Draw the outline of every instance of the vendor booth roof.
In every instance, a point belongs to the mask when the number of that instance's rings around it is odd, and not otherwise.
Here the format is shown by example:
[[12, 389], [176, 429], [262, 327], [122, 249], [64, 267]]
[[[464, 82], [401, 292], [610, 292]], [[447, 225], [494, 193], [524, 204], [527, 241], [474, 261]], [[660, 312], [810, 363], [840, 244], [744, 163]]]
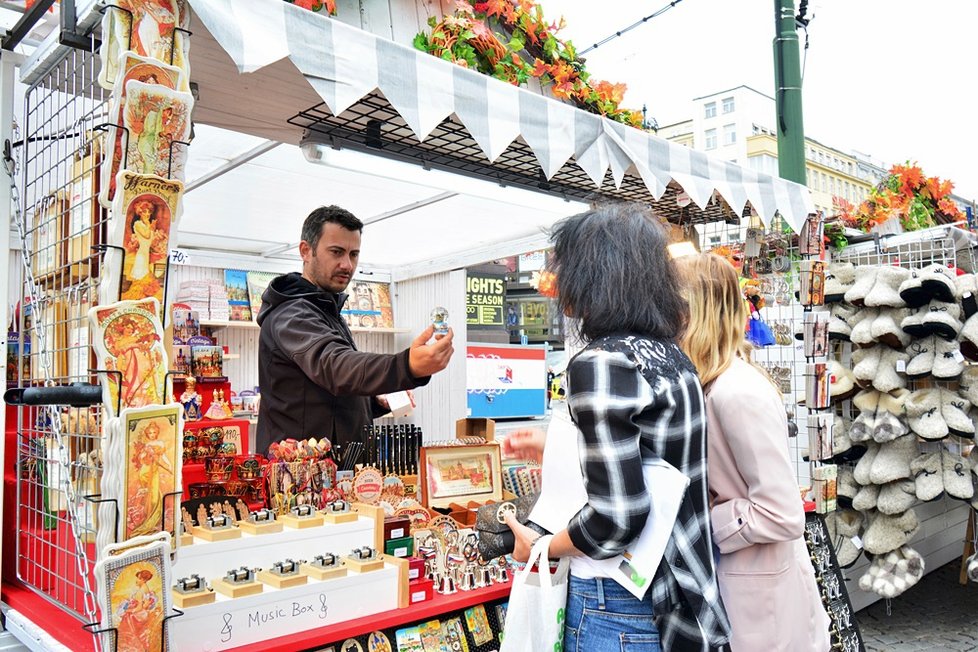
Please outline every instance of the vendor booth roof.
[[[191, 60], [201, 96], [195, 110], [195, 121], [296, 145], [306, 129], [334, 147], [353, 149], [579, 201], [622, 199], [648, 203], [674, 223], [696, 223], [719, 220], [734, 221], [752, 209], [768, 224], [777, 212], [797, 231], [813, 207], [806, 187], [747, 169], [480, 74], [279, 0], [188, 0], [196, 15]], [[682, 209], [676, 197], [683, 190], [694, 203]]]

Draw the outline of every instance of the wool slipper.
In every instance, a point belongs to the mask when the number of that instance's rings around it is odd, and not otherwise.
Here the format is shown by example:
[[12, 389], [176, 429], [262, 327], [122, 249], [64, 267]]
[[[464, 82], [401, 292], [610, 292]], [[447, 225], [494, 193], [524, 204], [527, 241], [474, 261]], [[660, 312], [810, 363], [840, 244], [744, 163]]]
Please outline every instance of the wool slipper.
[[862, 514], [854, 510], [844, 509], [835, 513], [834, 523], [835, 535], [833, 539], [833, 545], [835, 549], [837, 561], [841, 569], [854, 565], [861, 555], [861, 548], [856, 546], [854, 539], [859, 536], [865, 519]]
[[902, 349], [911, 342], [911, 336], [903, 331], [901, 327], [902, 321], [909, 315], [909, 310], [905, 308], [881, 308], [879, 314], [870, 326], [870, 335], [872, 339], [897, 349]]
[[950, 433], [960, 437], [971, 439], [975, 439], [975, 423], [970, 415], [971, 403], [952, 390], [940, 388], [941, 402], [941, 413]]
[[871, 591], [887, 599], [895, 598], [918, 583], [924, 574], [924, 561], [921, 555], [907, 546], [903, 546], [898, 549], [874, 558], [867, 569], [866, 573], [859, 579], [858, 586], [865, 591]]
[[928, 304], [927, 305], [909, 308], [907, 315], [901, 323], [901, 329], [906, 333], [916, 338], [926, 337], [929, 333], [928, 329], [923, 326], [923, 321], [928, 311]]
[[852, 359], [853, 366], [852, 371], [854, 378], [860, 385], [865, 387], [870, 385], [878, 373], [880, 360], [884, 350], [884, 346], [875, 346], [867, 348], [859, 349], [853, 352]]
[[974, 405], [978, 405], [978, 366], [967, 366], [962, 373], [958, 381], [959, 394]]
[[880, 312], [879, 308], [863, 308], [857, 316], [857, 321], [852, 326], [852, 331], [850, 335], [850, 339], [853, 343], [865, 346], [871, 344], [875, 341], [872, 336], [872, 325], [879, 316]]
[[923, 291], [921, 269], [912, 269], [909, 276], [902, 282], [898, 290], [901, 297], [907, 306], [911, 308], [922, 306], [930, 301], [930, 297]]
[[862, 512], [867, 512], [876, 508], [880, 490], [880, 485], [871, 484], [859, 487], [857, 492], [851, 502], [853, 509]]
[[921, 279], [921, 288], [923, 293], [935, 300], [946, 302], [952, 302], [956, 301], [955, 273], [945, 265], [939, 263], [935, 263], [919, 271], [919, 275]]
[[898, 367], [904, 370], [909, 356], [903, 352], [886, 347], [881, 354], [876, 376], [872, 379], [872, 386], [879, 391], [885, 393], [906, 387], [906, 378], [903, 373], [897, 371]]
[[850, 507], [853, 499], [860, 490], [860, 485], [855, 481], [853, 473], [853, 467], [848, 465], [843, 465], [838, 467], [836, 486], [837, 501], [844, 507]]
[[864, 548], [869, 554], [882, 555], [898, 548], [908, 543], [919, 530], [919, 522], [913, 509], [910, 509], [898, 515], [889, 515], [877, 513], [870, 521], [863, 537]]
[[959, 350], [959, 343], [954, 340], [947, 340], [935, 337], [935, 357], [932, 371], [932, 375], [937, 379], [942, 380], [950, 380], [958, 377], [964, 370], [964, 359]]
[[856, 322], [856, 315], [859, 313], [860, 309], [843, 302], [834, 304], [830, 311], [830, 318], [828, 328], [829, 338], [837, 340], [849, 341], [853, 326]]
[[960, 320], [961, 314], [961, 308], [958, 304], [941, 302], [936, 300], [928, 304], [927, 312], [923, 316], [921, 327], [925, 333], [939, 336], [949, 340], [957, 338], [963, 326]]
[[963, 356], [973, 361], [978, 361], [978, 313], [970, 317], [965, 321], [963, 326], [959, 335], [960, 347], [960, 351]]
[[910, 343], [906, 350], [910, 358], [905, 371], [906, 376], [912, 379], [925, 377], [932, 374], [936, 353], [935, 336], [929, 336]]
[[832, 453], [833, 457], [844, 455], [853, 449], [853, 443], [848, 434], [848, 427], [844, 420], [838, 418], [834, 420], [832, 430]]
[[974, 496], [971, 501], [971, 505], [973, 509], [978, 510], [978, 453], [973, 450], [969, 457], [969, 459], [971, 466], [971, 474], [974, 490]]
[[876, 507], [880, 513], [891, 515], [900, 514], [911, 508], [917, 501], [915, 482], [911, 479], [903, 479], [883, 485], [880, 489]]
[[954, 278], [955, 292], [956, 300], [960, 302], [966, 294], [978, 295], [978, 279], [974, 273], [966, 273], [958, 275]]
[[876, 412], [881, 393], [871, 389], [858, 393], [853, 400], [853, 405], [861, 411], [854, 420], [849, 429], [848, 434], [851, 441], [859, 443], [871, 440], [875, 425]]
[[907, 398], [904, 405], [907, 415], [909, 428], [919, 436], [930, 441], [936, 441], [946, 438], [949, 433], [948, 427], [941, 410], [941, 396], [938, 388], [928, 388], [913, 392]]
[[942, 454], [942, 464], [944, 488], [948, 495], [961, 500], [970, 501], [974, 496], [974, 487], [968, 463], [961, 455], [945, 450]]
[[936, 451], [921, 454], [911, 462], [911, 469], [914, 479], [916, 497], [922, 501], [930, 501], [939, 497], [944, 491], [942, 462], [941, 453]]
[[845, 262], [843, 263], [833, 263], [828, 265], [825, 275], [825, 288], [824, 299], [825, 303], [839, 302], [843, 300], [845, 294], [853, 285], [855, 281], [855, 268], [853, 264]]
[[856, 379], [853, 372], [834, 359], [829, 361], [830, 387], [830, 401], [840, 401], [851, 397], [860, 390], [856, 383]]
[[871, 473], [874, 461], [880, 450], [880, 444], [871, 440], [867, 442], [867, 450], [857, 463], [853, 470], [853, 476], [857, 483], [861, 485], [867, 485], [872, 484]]
[[870, 472], [870, 479], [872, 483], [881, 485], [886, 483], [905, 478], [912, 478], [910, 464], [919, 454], [919, 449], [916, 437], [912, 434], [908, 434], [881, 445], [878, 453], [874, 458]]
[[856, 266], [854, 272], [855, 279], [853, 285], [844, 293], [844, 299], [846, 302], [856, 306], [862, 306], [866, 297], [873, 288], [876, 281], [876, 276], [880, 268], [875, 266]]
[[896, 439], [907, 434], [909, 430], [905, 417], [905, 401], [910, 392], [904, 389], [899, 389], [890, 394], [881, 394], [875, 417], [875, 423], [872, 435], [874, 441], [882, 444]]
[[877, 272], [876, 281], [864, 300], [864, 305], [871, 307], [886, 307], [901, 308], [907, 306], [899, 293], [899, 289], [903, 281], [911, 276], [910, 270], [901, 267], [885, 266]]

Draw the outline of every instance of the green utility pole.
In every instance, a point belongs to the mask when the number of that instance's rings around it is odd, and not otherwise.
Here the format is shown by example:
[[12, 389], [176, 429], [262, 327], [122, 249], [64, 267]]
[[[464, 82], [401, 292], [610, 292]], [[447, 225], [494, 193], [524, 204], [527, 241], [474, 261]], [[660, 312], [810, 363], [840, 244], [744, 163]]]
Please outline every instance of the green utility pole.
[[806, 185], [805, 153], [799, 44], [795, 23], [794, 0], [774, 0], [776, 27], [774, 49], [776, 84], [777, 136], [779, 175], [785, 179]]

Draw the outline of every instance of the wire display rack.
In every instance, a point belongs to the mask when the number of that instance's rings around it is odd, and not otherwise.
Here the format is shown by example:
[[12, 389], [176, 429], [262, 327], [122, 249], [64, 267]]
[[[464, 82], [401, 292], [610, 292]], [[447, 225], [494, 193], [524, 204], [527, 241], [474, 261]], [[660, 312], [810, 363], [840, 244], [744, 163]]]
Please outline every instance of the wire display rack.
[[[100, 64], [92, 51], [70, 50], [51, 71], [27, 89], [24, 107], [24, 124], [13, 154], [19, 159], [15, 220], [22, 243], [24, 282], [19, 318], [21, 367], [17, 386], [22, 389], [94, 383], [94, 364], [88, 326], [88, 309], [97, 303], [107, 213], [97, 202], [100, 163], [106, 148], [103, 126], [108, 120], [107, 98], [96, 82]], [[102, 415], [99, 406], [27, 405], [17, 407], [17, 576], [20, 581], [83, 623], [99, 619], [91, 570], [95, 561], [95, 507], [91, 497], [97, 494], [101, 475], [101, 447]]]
[[[754, 256], [744, 256], [742, 276], [755, 280], [766, 302], [759, 314], [771, 328], [776, 338], [775, 345], [754, 348], [754, 361], [765, 369], [780, 391], [787, 416], [797, 427], [796, 435], [789, 438], [789, 451], [799, 486], [807, 486], [810, 482], [811, 472], [808, 460], [807, 411], [800, 403], [805, 395], [805, 360], [802, 342], [794, 334], [801, 331], [802, 308], [796, 297], [799, 257], [797, 245], [783, 220], [777, 218], [766, 228], [758, 222], [752, 224], [749, 216], [740, 224], [730, 224], [719, 222], [696, 226], [701, 251], [708, 251], [721, 246], [751, 254], [749, 240], [763, 243]], [[778, 251], [769, 250], [768, 242], [777, 244]], [[774, 266], [773, 259], [781, 255], [785, 259]]]

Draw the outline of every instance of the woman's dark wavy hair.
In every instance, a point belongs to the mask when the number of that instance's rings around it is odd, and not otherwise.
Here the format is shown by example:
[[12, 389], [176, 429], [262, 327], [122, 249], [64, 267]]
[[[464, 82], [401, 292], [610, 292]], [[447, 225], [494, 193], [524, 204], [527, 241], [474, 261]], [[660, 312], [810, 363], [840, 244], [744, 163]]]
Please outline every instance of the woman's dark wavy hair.
[[555, 248], [549, 269], [557, 275], [558, 305], [563, 314], [577, 318], [576, 332], [585, 342], [614, 334], [635, 334], [668, 341], [678, 341], [688, 320], [688, 305], [680, 293], [678, 273], [667, 251], [669, 240], [663, 227], [650, 211], [641, 206], [632, 204], [615, 204], [596, 207], [589, 211], [562, 219], [553, 226], [550, 236]]

